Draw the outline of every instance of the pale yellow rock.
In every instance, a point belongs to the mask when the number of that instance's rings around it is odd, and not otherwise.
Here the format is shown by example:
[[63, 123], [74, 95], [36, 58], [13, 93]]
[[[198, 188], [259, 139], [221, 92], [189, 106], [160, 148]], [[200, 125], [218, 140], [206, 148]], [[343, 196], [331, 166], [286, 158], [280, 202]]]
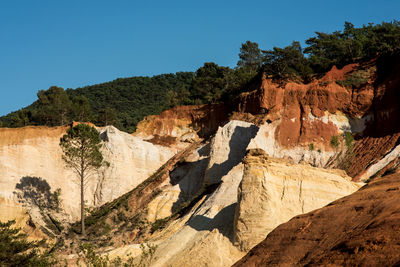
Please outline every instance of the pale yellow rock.
[[312, 167], [306, 164], [292, 164], [285, 160], [269, 158], [263, 150], [259, 149], [250, 150], [244, 161], [245, 165], [244, 170], [243, 177], [238, 190], [238, 204], [236, 208], [234, 231], [234, 243], [243, 251], [247, 251], [260, 242], [265, 239], [266, 235], [279, 225], [287, 221], [298, 214], [306, 213], [315, 209], [320, 208], [339, 198], [350, 194], [358, 190], [361, 185], [353, 182], [343, 171], [332, 170], [328, 170]]
[[[215, 229], [209, 232], [200, 235], [190, 243], [186, 244], [186, 248], [180, 253], [169, 259], [164, 266], [208, 266], [212, 267], [217, 266], [232, 266], [237, 260], [245, 255], [245, 254], [232, 245], [229, 238], [220, 233], [218, 229]], [[157, 266], [155, 263], [153, 266]]]
[[[183, 177], [177, 185], [182, 192], [197, 192], [191, 189], [195, 183], [194, 189], [203, 183], [205, 173], [212, 168], [213, 178], [208, 173], [210, 180], [204, 184], [212, 182], [221, 183], [213, 193], [203, 197], [184, 218], [179, 219], [149, 240], [149, 242], [158, 246], [151, 266], [230, 266], [245, 254], [237, 249], [231, 242], [235, 204], [237, 200], [237, 189], [243, 175], [243, 164], [240, 163], [250, 140], [255, 134], [256, 127], [251, 124], [244, 122], [234, 121], [219, 129], [210, 144], [210, 148], [203, 147], [188, 157], [190, 170], [182, 170], [177, 175]], [[151, 203], [151, 211], [155, 210], [154, 206], [162, 202], [161, 198]], [[173, 193], [170, 187], [167, 191]], [[244, 133], [250, 129], [250, 133]], [[211, 153], [211, 155], [203, 153]]]
[[[61, 204], [70, 221], [78, 219], [80, 212], [80, 190], [76, 174], [66, 167], [61, 157], [62, 152], [59, 146], [60, 137], [65, 133], [67, 127], [26, 127], [15, 129], [4, 128], [0, 129], [0, 197], [10, 200], [14, 198], [13, 194], [16, 185], [23, 176], [41, 177], [46, 180], [51, 187], [51, 192], [61, 187]], [[111, 126], [98, 128], [104, 141], [102, 149], [105, 160], [111, 164], [107, 170], [102, 169], [91, 176], [85, 190], [85, 196], [88, 206], [100, 205], [113, 199], [131, 190], [155, 171], [171, 157], [175, 154], [176, 150], [165, 147], [155, 145], [120, 131]], [[0, 218], [6, 217], [6, 214], [0, 214]]]
[[153, 199], [147, 206], [147, 221], [151, 223], [156, 221], [157, 220], [163, 219], [168, 217], [172, 215], [172, 211], [174, 203], [177, 201], [180, 194], [180, 191], [178, 187], [174, 187], [166, 190], [162, 192]]

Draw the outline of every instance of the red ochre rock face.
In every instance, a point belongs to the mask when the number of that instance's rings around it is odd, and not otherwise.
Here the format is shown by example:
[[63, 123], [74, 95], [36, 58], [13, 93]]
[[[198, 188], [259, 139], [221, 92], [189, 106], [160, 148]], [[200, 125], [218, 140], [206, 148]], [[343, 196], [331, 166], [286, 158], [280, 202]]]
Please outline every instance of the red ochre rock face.
[[255, 91], [241, 95], [237, 101], [236, 109], [240, 112], [246, 112], [254, 114], [263, 113], [271, 122], [280, 119], [281, 121], [275, 132], [275, 137], [283, 147], [291, 147], [312, 142], [319, 142], [321, 139], [325, 145], [329, 144], [332, 135], [338, 134], [338, 129], [336, 125], [330, 121], [324, 122], [320, 120], [309, 120], [309, 114], [318, 119], [323, 117], [327, 111], [332, 114], [340, 112], [349, 117], [361, 117], [367, 115], [370, 111], [374, 98], [374, 88], [371, 81], [361, 89], [357, 90], [353, 89], [347, 89], [336, 83], [333, 79], [341, 79], [352, 70], [354, 71], [355, 65], [353, 64], [338, 71], [335, 67], [322, 78], [314, 81], [308, 84], [301, 84], [290, 82], [282, 86], [268, 79], [263, 79], [258, 89]]
[[147, 136], [153, 136], [152, 140], [156, 142], [163, 142], [159, 140], [165, 139], [167, 143], [172, 144], [175, 140], [171, 139], [179, 139], [185, 137], [183, 135], [194, 134], [194, 139], [207, 137], [212, 134], [215, 133], [219, 126], [223, 124], [228, 118], [228, 107], [223, 104], [210, 104], [206, 105], [178, 106], [164, 111], [159, 115], [154, 115], [148, 116], [138, 124], [137, 129], [134, 135], [146, 137]]
[[[354, 147], [356, 152], [348, 161], [349, 174], [354, 177], [364, 170], [373, 161], [383, 156], [398, 143], [398, 138], [389, 138], [400, 132], [400, 61], [395, 58], [384, 59], [370, 62], [363, 65], [351, 64], [339, 69], [334, 67], [320, 79], [315, 79], [307, 84], [288, 82], [286, 84], [278, 83], [264, 77], [260, 77], [259, 82], [252, 85], [253, 91], [244, 93], [229, 103], [192, 106], [179, 106], [163, 112], [159, 115], [149, 116], [138, 124], [136, 135], [151, 136], [148, 140], [159, 144], [172, 145], [178, 140], [190, 140], [198, 138], [206, 138], [215, 133], [217, 129], [230, 119], [244, 120], [260, 125], [266, 123], [273, 123], [273, 130], [266, 134], [273, 134], [277, 144], [283, 149], [292, 149], [296, 148], [307, 149], [310, 144], [325, 151], [335, 151], [330, 142], [333, 136], [338, 136], [345, 131], [350, 131], [356, 134]], [[340, 85], [340, 81], [344, 81], [358, 72], [368, 72], [368, 78], [361, 86], [345, 87]], [[363, 155], [370, 149], [376, 150], [377, 158], [366, 159]], [[343, 129], [343, 120], [345, 125]]]

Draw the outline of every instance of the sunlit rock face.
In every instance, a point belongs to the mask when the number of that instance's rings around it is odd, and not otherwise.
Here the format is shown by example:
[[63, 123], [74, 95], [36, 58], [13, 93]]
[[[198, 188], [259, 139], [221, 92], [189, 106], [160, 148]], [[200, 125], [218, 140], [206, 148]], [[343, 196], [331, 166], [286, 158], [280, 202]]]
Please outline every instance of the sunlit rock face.
[[[8, 201], [18, 202], [15, 196], [16, 186], [23, 177], [40, 177], [48, 183], [51, 192], [61, 188], [61, 206], [70, 221], [79, 219], [80, 201], [80, 188], [76, 174], [66, 167], [62, 159], [62, 152], [59, 146], [60, 137], [66, 132], [67, 127], [26, 127], [15, 129], [0, 128], [0, 196]], [[85, 198], [88, 206], [99, 205], [112, 200], [130, 190], [149, 176], [173, 155], [177, 150], [150, 143], [120, 131], [114, 127], [108, 126], [98, 129], [103, 140], [102, 145], [102, 150], [105, 160], [110, 163], [109, 168], [102, 168], [91, 174], [85, 189]]]
[[294, 164], [284, 160], [268, 158], [267, 154], [262, 149], [254, 149], [249, 151], [244, 161], [244, 170], [242, 179], [238, 191], [238, 206], [237, 204], [234, 225], [234, 243], [243, 251], [247, 251], [264, 239], [266, 235], [279, 225], [287, 221], [296, 215], [305, 213], [324, 206], [336, 199], [350, 194], [358, 190], [362, 184], [358, 184], [351, 182], [351, 178], [344, 173], [346, 172], [339, 170], [329, 170], [312, 167], [307, 164]]

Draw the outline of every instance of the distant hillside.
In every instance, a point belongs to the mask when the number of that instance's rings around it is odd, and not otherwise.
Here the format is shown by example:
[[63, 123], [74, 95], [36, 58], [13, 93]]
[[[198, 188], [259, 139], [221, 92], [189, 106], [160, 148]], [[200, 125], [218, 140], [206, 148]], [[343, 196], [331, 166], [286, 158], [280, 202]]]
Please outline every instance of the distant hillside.
[[138, 77], [119, 79], [109, 82], [75, 89], [75, 90], [70, 89], [64, 90], [58, 87], [52, 87], [46, 91], [42, 90], [38, 92], [38, 100], [29, 106], [16, 112], [11, 113], [1, 118], [0, 121], [4, 126], [12, 127], [16, 127], [33, 124], [34, 125], [59, 125], [67, 122], [71, 120], [89, 120], [99, 125], [110, 124], [115, 124], [120, 128], [127, 131], [133, 131], [135, 126], [145, 115], [158, 113], [172, 105], [172, 99], [167, 99], [169, 93], [177, 91], [185, 91], [190, 86], [193, 79], [193, 73], [189, 72], [181, 72], [183, 73], [158, 75], [153, 77]]
[[[223, 67], [211, 62], [205, 64], [195, 72], [179, 72], [175, 74], [165, 74], [149, 77], [120, 78], [110, 82], [74, 89], [63, 89], [55, 86], [38, 92], [38, 100], [29, 106], [0, 118], [0, 127], [19, 127], [27, 125], [45, 125], [52, 126], [66, 124], [72, 120], [81, 121], [90, 121], [100, 126], [112, 124], [124, 131], [133, 132], [137, 124], [146, 115], [157, 114], [166, 109], [179, 105], [201, 104], [230, 101], [242, 92], [251, 90], [249, 83], [258, 75], [263, 74], [281, 84], [291, 80], [300, 83], [307, 83], [321, 76], [335, 65], [339, 68], [351, 63], [367, 61], [383, 55], [398, 53], [400, 49], [400, 22], [394, 21], [375, 25], [371, 23], [358, 28], [349, 22], [345, 22], [343, 31], [336, 31], [332, 33], [316, 32], [316, 36], [310, 38], [305, 41], [307, 46], [303, 49], [298, 41], [293, 41], [291, 45], [283, 48], [274, 47], [270, 50], [261, 50], [255, 42], [248, 41], [242, 44], [239, 55], [239, 60], [236, 68]], [[355, 77], [353, 83], [363, 83], [366, 77]]]
[[[134, 131], [135, 126], [145, 116], [151, 114], [158, 114], [162, 111], [175, 105], [175, 100], [174, 96], [178, 94], [188, 94], [194, 77], [193, 72], [182, 72], [174, 74], [164, 74], [151, 77], [142, 77], [122, 78], [106, 83], [74, 89], [65, 90], [72, 100], [77, 97], [83, 97], [87, 99], [91, 108], [93, 122], [98, 125], [113, 124], [123, 130], [130, 132]], [[191, 104], [188, 100], [187, 104]]]

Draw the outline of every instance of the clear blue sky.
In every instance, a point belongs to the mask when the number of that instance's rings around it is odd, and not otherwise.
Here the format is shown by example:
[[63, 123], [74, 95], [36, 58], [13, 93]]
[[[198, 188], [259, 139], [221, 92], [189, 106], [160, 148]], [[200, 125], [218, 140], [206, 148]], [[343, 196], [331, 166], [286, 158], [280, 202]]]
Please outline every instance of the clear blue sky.
[[239, 49], [242, 43], [248, 40], [258, 42], [262, 49], [270, 49], [274, 46], [287, 46], [294, 40], [302, 41], [314, 35], [314, 31], [330, 32], [343, 29], [344, 21], [349, 21], [358, 26], [371, 22], [378, 23], [400, 18], [400, 0], [337, 0], [333, 1], [315, 0], [298, 1], [294, 0], [267, 1], [241, 0], [166, 1], [78, 0], [36, 0], [0, 0], [0, 116], [35, 102], [37, 91], [55, 85], [65, 88], [74, 88], [108, 81], [121, 77], [151, 75], [181, 71], [194, 71], [204, 63], [212, 61], [220, 65], [235, 67], [237, 62]]

